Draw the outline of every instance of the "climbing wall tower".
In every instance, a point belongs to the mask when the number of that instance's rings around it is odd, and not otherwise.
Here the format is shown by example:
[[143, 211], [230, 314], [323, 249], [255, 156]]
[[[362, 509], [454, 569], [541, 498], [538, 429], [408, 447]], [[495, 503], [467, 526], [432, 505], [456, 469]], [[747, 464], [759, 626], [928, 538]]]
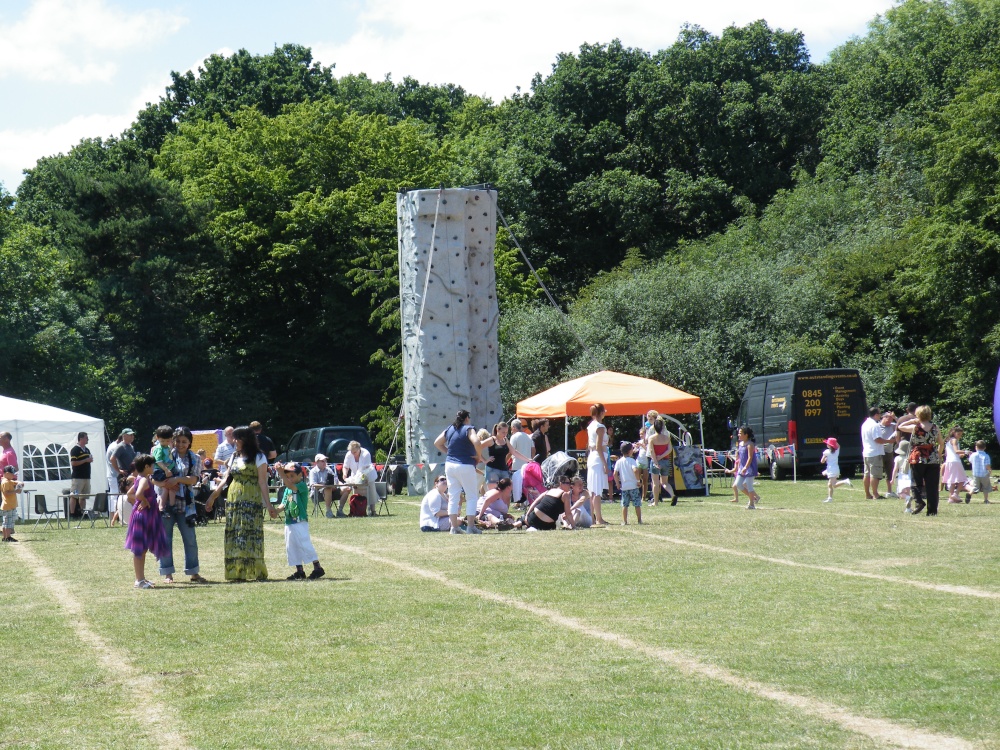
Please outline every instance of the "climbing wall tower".
[[453, 421], [459, 409], [470, 411], [473, 425], [490, 429], [501, 417], [497, 348], [498, 309], [494, 266], [496, 190], [465, 188], [431, 190], [411, 190], [397, 195], [398, 234], [406, 449], [411, 493], [424, 494], [430, 487], [433, 474], [443, 472], [444, 456], [434, 447], [433, 440]]

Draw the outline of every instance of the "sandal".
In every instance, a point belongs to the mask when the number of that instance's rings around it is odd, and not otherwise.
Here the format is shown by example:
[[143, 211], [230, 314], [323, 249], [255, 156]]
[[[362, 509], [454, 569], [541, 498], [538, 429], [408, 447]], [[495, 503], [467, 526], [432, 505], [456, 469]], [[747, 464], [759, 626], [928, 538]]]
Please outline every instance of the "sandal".
[[207, 579], [206, 579], [199, 574], [195, 574], [190, 577], [190, 583], [198, 583], [203, 584], [208, 583]]

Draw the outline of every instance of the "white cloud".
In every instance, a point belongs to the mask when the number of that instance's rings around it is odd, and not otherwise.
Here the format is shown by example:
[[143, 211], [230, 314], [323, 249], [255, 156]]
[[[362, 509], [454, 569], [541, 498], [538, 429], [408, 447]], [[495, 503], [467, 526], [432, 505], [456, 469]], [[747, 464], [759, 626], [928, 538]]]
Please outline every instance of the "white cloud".
[[0, 26], [0, 77], [15, 76], [29, 80], [58, 81], [73, 83], [108, 82], [113, 78], [122, 62], [122, 54], [177, 32], [187, 21], [181, 16], [156, 10], [133, 12], [110, 6], [103, 0], [34, 0], [22, 16], [12, 24]]
[[[7, 192], [13, 193], [23, 178], [23, 170], [34, 166], [39, 158], [67, 152], [84, 138], [105, 138], [119, 135], [134, 122], [137, 114], [149, 104], [158, 102], [171, 82], [169, 75], [164, 75], [160, 79], [145, 86], [123, 105], [119, 112], [111, 114], [98, 113], [76, 116], [67, 121], [46, 127], [19, 129], [14, 128], [0, 129], [0, 182]], [[192, 71], [196, 74], [206, 58], [215, 53], [224, 57], [232, 55], [234, 51], [227, 47], [221, 47], [213, 52], [202, 56], [180, 72]]]
[[311, 43], [315, 58], [327, 65], [335, 63], [338, 75], [364, 72], [377, 81], [389, 72], [397, 82], [408, 74], [425, 83], [454, 83], [475, 94], [485, 94], [498, 101], [513, 94], [517, 85], [526, 91], [535, 72], [547, 75], [559, 52], [576, 52], [582, 43], [606, 43], [617, 37], [625, 44], [652, 52], [673, 44], [683, 23], [697, 24], [718, 35], [729, 25], [744, 25], [763, 17], [772, 28], [801, 30], [817, 62], [831, 49], [854, 34], [863, 33], [867, 22], [893, 5], [893, 0], [843, 0], [837, 3], [804, 3], [799, 0], [761, 0], [751, 5], [742, 0], [706, 0], [689, 8], [660, 0], [627, 0], [609, 4], [606, 0], [577, 0], [573, 3], [509, 0], [501, 6], [470, 3], [466, 0], [439, 0], [433, 6], [415, 5], [407, 0], [369, 0], [359, 18], [359, 30], [344, 44]]
[[158, 101], [170, 81], [167, 77], [164, 81], [146, 86], [131, 99], [121, 112], [113, 114], [92, 114], [77, 116], [53, 126], [28, 129], [0, 129], [0, 182], [7, 192], [13, 193], [23, 178], [22, 170], [33, 167], [39, 158], [65, 153], [85, 138], [106, 138], [110, 136], [119, 136], [134, 120], [137, 114], [148, 103]]

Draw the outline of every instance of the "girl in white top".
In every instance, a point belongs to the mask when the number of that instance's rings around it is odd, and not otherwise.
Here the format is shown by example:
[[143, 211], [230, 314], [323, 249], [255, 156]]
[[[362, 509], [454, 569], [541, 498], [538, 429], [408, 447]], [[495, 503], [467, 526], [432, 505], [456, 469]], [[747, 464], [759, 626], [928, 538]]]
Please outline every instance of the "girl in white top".
[[890, 477], [890, 486], [895, 482], [895, 491], [899, 498], [905, 500], [904, 513], [912, 513], [910, 467], [909, 460], [910, 442], [902, 439], [895, 451], [896, 455], [892, 477]]
[[594, 523], [598, 525], [606, 525], [601, 512], [601, 502], [603, 492], [609, 490], [608, 479], [609, 470], [607, 462], [606, 430], [602, 421], [607, 411], [602, 403], [592, 405], [590, 409], [592, 420], [587, 429], [588, 433], [587, 487], [594, 499], [592, 505]]
[[948, 502], [954, 504], [960, 503], [959, 490], [969, 481], [961, 460], [967, 455], [966, 451], [960, 449], [960, 441], [964, 434], [963, 428], [955, 425], [949, 432], [945, 446], [945, 462], [942, 468], [942, 483], [949, 492]]
[[821, 457], [821, 463], [826, 466], [822, 474], [828, 478], [828, 496], [824, 502], [828, 503], [833, 501], [833, 494], [835, 487], [845, 483], [848, 487], [851, 484], [849, 479], [839, 480], [840, 473], [839, 464], [839, 444], [836, 438], [830, 437], [823, 441], [827, 446]]

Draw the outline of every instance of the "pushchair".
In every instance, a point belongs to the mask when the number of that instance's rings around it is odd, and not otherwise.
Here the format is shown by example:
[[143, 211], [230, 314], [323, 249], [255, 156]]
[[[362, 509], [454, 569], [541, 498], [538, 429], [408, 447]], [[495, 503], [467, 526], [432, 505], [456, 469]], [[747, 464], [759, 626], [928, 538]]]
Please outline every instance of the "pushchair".
[[563, 474], [571, 478], [575, 477], [579, 470], [579, 464], [576, 458], [570, 456], [565, 452], [561, 451], [557, 451], [544, 460], [541, 465], [541, 470], [544, 486], [550, 488], [555, 486], [557, 478]]

